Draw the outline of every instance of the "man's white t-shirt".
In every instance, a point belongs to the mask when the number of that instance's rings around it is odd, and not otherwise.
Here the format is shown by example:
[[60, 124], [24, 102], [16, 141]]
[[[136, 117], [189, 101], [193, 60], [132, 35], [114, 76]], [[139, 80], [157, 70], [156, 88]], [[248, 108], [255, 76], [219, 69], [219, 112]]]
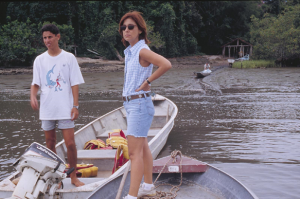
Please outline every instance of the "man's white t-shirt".
[[38, 56], [37, 57], [34, 62], [33, 69], [33, 80], [31, 85], [35, 84], [39, 86], [41, 90], [40, 99], [40, 112], [39, 116], [40, 120], [54, 120], [71, 119], [71, 111], [73, 107], [73, 101], [72, 86], [85, 83], [75, 56], [71, 53], [62, 50], [60, 54], [54, 57], [50, 56], [47, 51]]

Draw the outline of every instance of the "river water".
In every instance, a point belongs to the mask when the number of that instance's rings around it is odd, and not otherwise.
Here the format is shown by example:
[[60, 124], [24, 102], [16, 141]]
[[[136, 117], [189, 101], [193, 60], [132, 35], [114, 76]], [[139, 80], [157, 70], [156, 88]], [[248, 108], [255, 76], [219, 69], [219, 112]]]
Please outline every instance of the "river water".
[[[235, 69], [226, 67], [220, 68], [204, 79], [196, 79], [192, 72], [200, 69], [193, 67], [182, 69], [172, 69], [159, 79], [153, 83], [152, 91], [171, 99], [178, 107], [178, 114], [168, 140], [159, 157], [169, 155], [173, 150], [178, 149], [184, 154], [208, 163], [230, 174], [251, 190], [260, 198], [288, 198], [300, 198], [300, 74], [300, 68], [244, 69]], [[32, 75], [20, 75], [0, 76], [0, 181], [8, 176], [14, 169], [11, 165], [24, 151], [33, 142], [44, 144], [44, 135], [38, 119], [38, 112], [32, 110], [29, 101], [29, 91]], [[122, 105], [120, 97], [122, 91], [123, 77], [123, 72], [111, 72], [107, 73], [82, 73], [86, 83], [80, 86], [80, 117], [76, 122], [75, 131], [96, 118]], [[62, 139], [61, 133], [58, 132], [58, 140]]]

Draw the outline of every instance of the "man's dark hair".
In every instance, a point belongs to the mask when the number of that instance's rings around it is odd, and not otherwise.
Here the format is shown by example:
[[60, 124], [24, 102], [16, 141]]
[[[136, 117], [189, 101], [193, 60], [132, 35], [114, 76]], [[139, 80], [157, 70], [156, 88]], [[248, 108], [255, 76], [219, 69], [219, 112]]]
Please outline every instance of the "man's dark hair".
[[42, 35], [44, 33], [42, 32], [48, 31], [52, 32], [51, 33], [56, 35], [60, 33], [58, 27], [56, 25], [52, 24], [47, 24], [43, 26], [41, 30]]

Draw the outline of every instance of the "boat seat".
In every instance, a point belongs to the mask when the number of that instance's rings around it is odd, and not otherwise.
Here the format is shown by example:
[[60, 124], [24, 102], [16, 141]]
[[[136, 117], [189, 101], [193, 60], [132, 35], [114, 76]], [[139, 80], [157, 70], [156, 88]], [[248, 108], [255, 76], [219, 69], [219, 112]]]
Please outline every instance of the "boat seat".
[[108, 159], [112, 158], [113, 159], [115, 158], [116, 150], [117, 149], [110, 149], [108, 150], [77, 150], [77, 159]]
[[166, 100], [166, 98], [162, 96], [156, 95], [153, 97], [152, 96], [152, 101], [162, 101]]
[[108, 150], [78, 150], [77, 153], [77, 164], [93, 164], [98, 167], [98, 171], [107, 171], [107, 170], [111, 171], [113, 167], [116, 153], [116, 149], [110, 149]]
[[[167, 111], [162, 109], [161, 107], [154, 106], [155, 110], [154, 117], [166, 117], [167, 116], [166, 113]], [[123, 109], [121, 110], [123, 114], [123, 118], [126, 118], [126, 113], [125, 109]]]
[[[154, 129], [150, 129], [148, 132], [148, 137], [153, 137], [162, 129], [160, 128], [152, 128]], [[112, 132], [112, 130], [108, 130], [103, 133], [101, 133], [97, 135], [97, 139], [101, 139], [103, 140], [106, 141], [103, 139], [107, 139], [108, 137], [108, 133], [111, 132]], [[126, 136], [127, 133], [127, 130], [124, 130], [122, 129]]]
[[[167, 112], [166, 108], [163, 109], [162, 107], [158, 106], [154, 106], [155, 110], [154, 116], [151, 126], [151, 128], [162, 128], [170, 118], [170, 116], [167, 116]], [[127, 117], [126, 119], [126, 113], [125, 109], [121, 109], [122, 115], [123, 113], [123, 117], [126, 121]], [[172, 110], [168, 111], [171, 112], [171, 111]]]

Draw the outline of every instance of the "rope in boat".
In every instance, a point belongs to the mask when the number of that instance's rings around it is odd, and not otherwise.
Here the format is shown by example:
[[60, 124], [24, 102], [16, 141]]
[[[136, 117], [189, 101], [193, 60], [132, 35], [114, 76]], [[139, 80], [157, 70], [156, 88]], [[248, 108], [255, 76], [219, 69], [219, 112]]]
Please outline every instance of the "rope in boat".
[[[180, 169], [181, 177], [180, 184], [178, 185], [174, 185], [167, 183], [158, 184], [155, 188], [159, 188], [157, 187], [162, 186], [168, 185], [172, 187], [169, 192], [160, 191], [156, 191], [156, 196], [150, 196], [152, 197], [146, 196], [140, 198], [143, 199], [173, 199], [177, 196], [177, 192], [181, 189], [178, 188], [181, 186], [182, 182], [182, 155], [181, 151], [177, 150], [175, 150], [171, 153], [171, 157], [170, 158], [163, 167], [160, 172], [153, 184], [155, 185], [155, 184], [159, 178], [162, 172], [170, 160], [173, 159], [173, 161], [171, 162], [175, 163], [176, 161], [176, 156], [179, 155], [180, 157]], [[173, 191], [175, 192], [172, 192]]]

